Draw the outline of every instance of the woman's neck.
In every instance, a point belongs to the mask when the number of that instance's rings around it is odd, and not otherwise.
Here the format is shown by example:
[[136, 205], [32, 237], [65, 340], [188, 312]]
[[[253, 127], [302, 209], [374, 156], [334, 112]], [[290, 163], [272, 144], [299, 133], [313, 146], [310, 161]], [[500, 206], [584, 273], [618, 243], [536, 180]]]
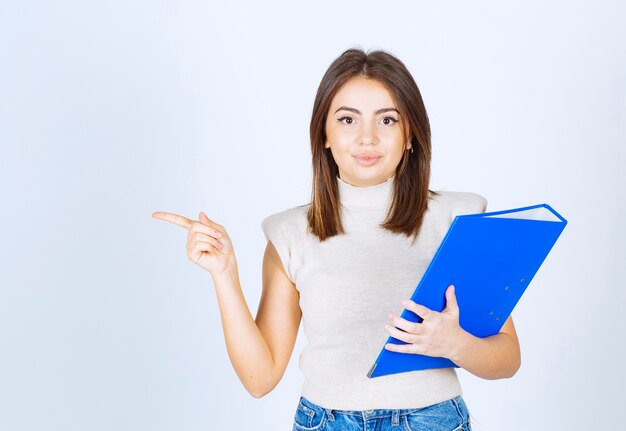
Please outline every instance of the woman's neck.
[[336, 177], [339, 189], [341, 202], [343, 206], [351, 210], [358, 209], [387, 209], [391, 200], [395, 174], [382, 183], [371, 186], [358, 187], [347, 183], [338, 176]]

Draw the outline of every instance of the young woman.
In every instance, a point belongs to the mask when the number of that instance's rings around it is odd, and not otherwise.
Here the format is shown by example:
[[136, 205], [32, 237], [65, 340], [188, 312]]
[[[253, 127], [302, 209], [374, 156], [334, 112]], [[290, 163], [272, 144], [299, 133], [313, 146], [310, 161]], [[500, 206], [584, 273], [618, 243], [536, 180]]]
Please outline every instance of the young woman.
[[[387, 52], [348, 49], [332, 63], [322, 79], [315, 100], [310, 128], [313, 168], [312, 202], [273, 214], [261, 221], [267, 244], [263, 260], [263, 290], [256, 319], [252, 317], [241, 290], [233, 246], [225, 228], [200, 212], [198, 222], [173, 213], [155, 212], [153, 216], [188, 229], [187, 254], [191, 260], [211, 273], [218, 300], [229, 358], [244, 387], [255, 397], [263, 397], [279, 383], [290, 359], [301, 319], [308, 342], [299, 359], [305, 379], [294, 419], [293, 430], [470, 430], [469, 411], [464, 401], [455, 368], [430, 369], [371, 378], [366, 377], [382, 346], [403, 353], [446, 357], [473, 374], [486, 379], [513, 377], [520, 365], [520, 350], [512, 318], [507, 320], [499, 334], [477, 339], [459, 326], [459, 313], [453, 285], [446, 292], [446, 307], [441, 313], [404, 299], [410, 297], [456, 215], [486, 211], [486, 198], [471, 192], [429, 191], [431, 148], [429, 121], [418, 87], [403, 63]], [[424, 319], [416, 324], [398, 316], [405, 307]], [[384, 345], [390, 335], [407, 343]]]

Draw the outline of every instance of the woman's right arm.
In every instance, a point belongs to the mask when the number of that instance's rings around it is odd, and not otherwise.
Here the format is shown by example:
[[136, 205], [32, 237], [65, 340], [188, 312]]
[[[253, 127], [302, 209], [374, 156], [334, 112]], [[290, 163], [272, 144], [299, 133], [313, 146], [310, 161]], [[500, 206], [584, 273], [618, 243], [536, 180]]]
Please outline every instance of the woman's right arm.
[[155, 218], [170, 222], [188, 230], [187, 245], [187, 254], [190, 260], [209, 272], [212, 277], [217, 297], [228, 355], [239, 378], [250, 394], [257, 398], [265, 395], [277, 385], [286, 370], [295, 342], [301, 318], [299, 303], [299, 294], [294, 285], [288, 278], [278, 254], [272, 243], [268, 241], [263, 260], [262, 293], [256, 320], [252, 317], [241, 288], [234, 248], [225, 228], [211, 220], [201, 211], [199, 222], [177, 214], [158, 211], [151, 214]]
[[240, 380], [248, 392], [256, 398], [266, 395], [279, 383], [288, 365], [295, 343], [301, 318], [298, 292], [286, 274], [277, 252], [272, 243], [268, 240], [263, 259], [262, 293], [255, 321], [252, 317], [241, 289], [236, 261], [233, 254], [233, 264], [223, 273], [212, 275], [219, 306], [226, 345], [230, 360]]

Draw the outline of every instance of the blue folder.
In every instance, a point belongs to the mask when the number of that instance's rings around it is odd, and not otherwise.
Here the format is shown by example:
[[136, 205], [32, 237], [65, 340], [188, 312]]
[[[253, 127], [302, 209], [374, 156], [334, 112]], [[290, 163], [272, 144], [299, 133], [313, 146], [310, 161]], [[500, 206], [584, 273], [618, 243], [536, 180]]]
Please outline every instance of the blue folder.
[[[459, 323], [462, 328], [477, 337], [486, 337], [498, 333], [509, 316], [568, 222], [546, 203], [509, 210], [456, 216], [411, 298], [415, 302], [440, 313], [445, 307], [445, 290], [453, 283], [460, 312]], [[369, 378], [411, 371], [436, 368], [460, 367], [447, 358], [389, 351], [383, 348], [368, 374]], [[423, 319], [405, 308], [400, 317], [419, 324]], [[407, 343], [390, 336], [387, 343], [402, 344]]]

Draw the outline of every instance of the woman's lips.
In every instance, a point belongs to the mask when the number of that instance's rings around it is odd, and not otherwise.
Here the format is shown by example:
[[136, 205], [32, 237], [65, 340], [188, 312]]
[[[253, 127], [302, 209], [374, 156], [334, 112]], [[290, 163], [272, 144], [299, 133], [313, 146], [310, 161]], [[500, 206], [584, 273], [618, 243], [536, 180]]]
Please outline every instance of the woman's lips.
[[364, 166], [370, 166], [376, 163], [381, 157], [382, 156], [354, 156], [358, 163]]

